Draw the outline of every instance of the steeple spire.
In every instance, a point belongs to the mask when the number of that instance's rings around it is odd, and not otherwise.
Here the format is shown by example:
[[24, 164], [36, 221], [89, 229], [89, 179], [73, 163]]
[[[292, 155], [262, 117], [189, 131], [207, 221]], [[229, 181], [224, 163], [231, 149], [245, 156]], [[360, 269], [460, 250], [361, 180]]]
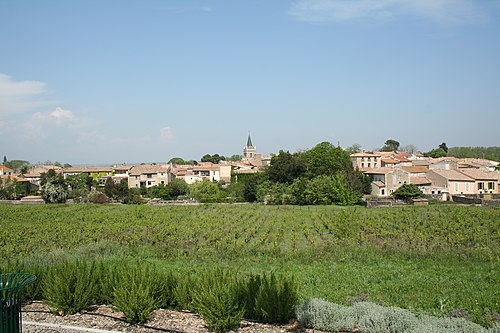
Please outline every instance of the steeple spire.
[[249, 132], [247, 141], [247, 145], [245, 146], [249, 147], [253, 147], [252, 141], [251, 139], [250, 132]]
[[249, 132], [246, 146], [243, 147], [243, 157], [248, 158], [254, 158], [256, 155], [256, 147], [253, 145], [250, 134], [250, 130]]

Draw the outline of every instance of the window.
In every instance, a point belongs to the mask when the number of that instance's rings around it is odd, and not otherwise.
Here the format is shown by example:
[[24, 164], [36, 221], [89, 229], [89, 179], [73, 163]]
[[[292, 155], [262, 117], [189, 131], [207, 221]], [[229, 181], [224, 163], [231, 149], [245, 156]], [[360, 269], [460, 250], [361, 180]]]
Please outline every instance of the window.
[[465, 189], [466, 191], [470, 191], [470, 183], [466, 182], [468, 183], [465, 183]]
[[152, 178], [152, 174], [147, 174], [147, 178]]
[[454, 184], [454, 189], [457, 193], [459, 190], [459, 184], [460, 183], [456, 182]]
[[385, 190], [383, 189], [381, 189], [381, 195], [385, 195]]
[[488, 182], [488, 189], [490, 190], [494, 190], [495, 188], [495, 183], [493, 182]]
[[161, 181], [161, 184], [164, 184], [164, 181]]
[[364, 163], [361, 163], [361, 167], [364, 168]]
[[368, 167], [372, 166], [371, 165], [371, 163], [368, 163]]
[[478, 190], [484, 190], [484, 183], [482, 182], [478, 182]]
[[153, 183], [150, 181], [147, 182], [148, 186], [149, 186]]

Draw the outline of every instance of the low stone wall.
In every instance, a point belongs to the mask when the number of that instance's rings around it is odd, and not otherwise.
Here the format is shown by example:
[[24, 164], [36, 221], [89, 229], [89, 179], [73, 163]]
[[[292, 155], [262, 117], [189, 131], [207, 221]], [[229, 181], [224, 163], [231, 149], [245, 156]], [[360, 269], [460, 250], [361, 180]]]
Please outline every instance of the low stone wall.
[[366, 201], [366, 207], [369, 208], [375, 208], [388, 207], [392, 207], [393, 205], [393, 201], [389, 199], [384, 199], [386, 200], [370, 200]]
[[479, 198], [469, 197], [461, 196], [457, 196], [453, 195], [452, 197], [452, 201], [464, 204], [476, 204], [480, 205], [482, 202], [483, 201]]
[[482, 205], [485, 206], [500, 206], [500, 199], [493, 199], [489, 200], [485, 199], [482, 199], [481, 202]]
[[195, 200], [164, 200], [156, 199], [153, 199], [149, 200], [148, 205], [157, 205], [161, 206], [168, 205], [200, 205], [200, 202]]

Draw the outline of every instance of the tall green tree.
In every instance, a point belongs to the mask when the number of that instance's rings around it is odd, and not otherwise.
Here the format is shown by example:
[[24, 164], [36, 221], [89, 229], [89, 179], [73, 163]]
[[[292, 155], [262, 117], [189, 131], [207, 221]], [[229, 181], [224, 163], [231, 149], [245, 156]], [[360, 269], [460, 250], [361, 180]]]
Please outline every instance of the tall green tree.
[[443, 149], [447, 154], [448, 152], [448, 148], [445, 142], [444, 142], [440, 144], [438, 148], [439, 148]]
[[257, 199], [257, 181], [255, 177], [251, 178], [245, 183], [243, 196], [244, 195], [245, 202], [255, 202]]
[[397, 141], [393, 139], [388, 139], [384, 144], [384, 145], [380, 150], [380, 151], [385, 152], [397, 151], [399, 149], [400, 143]]
[[179, 157], [174, 157], [169, 160], [168, 163], [179, 165], [196, 165], [197, 163], [196, 161], [192, 160], [184, 160], [183, 158]]
[[61, 173], [57, 173], [52, 168], [45, 173], [42, 173], [40, 177], [42, 188], [41, 187], [42, 196], [43, 200], [47, 203], [64, 203], [68, 197], [67, 185], [62, 174]]
[[216, 154], [212, 155], [208, 154], [206, 154], [202, 157], [201, 162], [211, 162], [215, 164], [217, 164], [221, 161], [226, 160], [226, 158], [222, 155]]
[[50, 169], [46, 172], [40, 174], [40, 185], [42, 186], [48, 183], [50, 183], [65, 186], [66, 188], [66, 184], [63, 176], [62, 173], [57, 173], [54, 169]]
[[305, 162], [306, 170], [305, 175], [309, 178], [313, 178], [320, 175], [333, 175], [353, 168], [349, 153], [344, 150], [340, 147], [335, 146], [329, 142], [323, 142], [310, 149], [301, 154], [301, 158]]
[[116, 198], [121, 201], [124, 202], [128, 199], [130, 191], [128, 185], [128, 180], [126, 179], [122, 179], [119, 183], [115, 185], [114, 193]]
[[7, 161], [7, 159], [6, 155], [4, 155], [3, 160], [3, 162], [4, 166]]
[[107, 197], [111, 199], [115, 197], [115, 184], [112, 178], [111, 177], [107, 177], [104, 186], [104, 193], [105, 193]]
[[445, 150], [441, 148], [437, 148], [432, 150], [423, 154], [427, 157], [438, 158], [447, 156], [447, 154]]
[[176, 198], [180, 196], [187, 195], [189, 192], [189, 185], [182, 179], [173, 179], [167, 186], [171, 188], [171, 194], [173, 198]]
[[299, 153], [292, 154], [287, 151], [280, 150], [279, 154], [272, 156], [271, 160], [271, 164], [267, 171], [268, 176], [270, 180], [274, 182], [285, 183], [292, 183], [294, 179], [300, 177], [306, 170], [306, 166], [304, 162]]

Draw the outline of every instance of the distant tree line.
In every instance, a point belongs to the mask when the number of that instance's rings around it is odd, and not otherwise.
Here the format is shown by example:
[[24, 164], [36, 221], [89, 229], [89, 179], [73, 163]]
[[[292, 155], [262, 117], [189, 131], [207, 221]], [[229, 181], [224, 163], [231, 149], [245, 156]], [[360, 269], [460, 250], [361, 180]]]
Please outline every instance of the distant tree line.
[[495, 161], [500, 162], [500, 146], [493, 146], [491, 147], [450, 147], [448, 151], [448, 156], [453, 156], [459, 158], [479, 158], [491, 160]]

